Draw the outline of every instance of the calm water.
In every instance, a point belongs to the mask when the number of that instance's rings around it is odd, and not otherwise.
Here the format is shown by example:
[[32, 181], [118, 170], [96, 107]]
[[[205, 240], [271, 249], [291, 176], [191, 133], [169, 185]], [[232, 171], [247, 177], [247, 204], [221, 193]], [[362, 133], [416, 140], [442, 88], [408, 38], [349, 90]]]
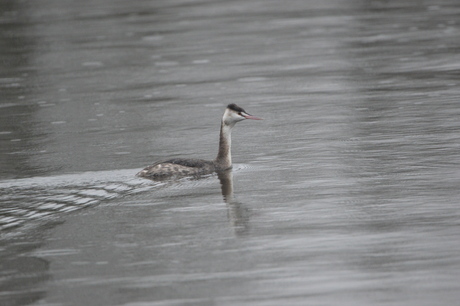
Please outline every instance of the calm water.
[[[460, 300], [460, 86], [460, 5], [457, 0], [433, 1], [209, 1], [117, 1], [97, 0], [86, 3], [56, 0], [3, 0], [0, 5], [0, 305], [452, 305]], [[264, 120], [238, 123], [233, 134], [233, 157], [236, 167], [230, 172], [197, 180], [157, 183], [135, 178], [133, 174], [154, 161], [171, 157], [213, 158], [217, 151], [218, 129], [225, 105], [235, 102]]]

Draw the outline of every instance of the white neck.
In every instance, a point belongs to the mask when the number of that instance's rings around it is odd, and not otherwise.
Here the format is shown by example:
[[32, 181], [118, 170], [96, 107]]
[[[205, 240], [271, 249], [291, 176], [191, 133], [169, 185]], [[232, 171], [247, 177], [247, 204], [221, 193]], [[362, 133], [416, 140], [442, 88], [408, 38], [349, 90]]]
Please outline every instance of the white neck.
[[215, 160], [216, 167], [220, 170], [228, 169], [232, 167], [231, 148], [231, 132], [234, 124], [229, 125], [223, 122], [222, 121], [220, 133], [219, 148], [218, 154]]

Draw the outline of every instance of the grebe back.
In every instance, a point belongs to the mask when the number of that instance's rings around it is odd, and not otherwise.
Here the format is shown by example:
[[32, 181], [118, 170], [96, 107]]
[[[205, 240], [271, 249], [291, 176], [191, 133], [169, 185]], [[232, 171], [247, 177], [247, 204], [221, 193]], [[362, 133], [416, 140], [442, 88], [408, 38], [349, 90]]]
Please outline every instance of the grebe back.
[[217, 171], [229, 169], [232, 167], [231, 149], [231, 132], [236, 123], [246, 119], [260, 120], [262, 119], [249, 114], [242, 108], [234, 104], [229, 104], [226, 109], [223, 115], [221, 124], [219, 144], [219, 148], [217, 156], [214, 160], [210, 161], [199, 159], [192, 159], [176, 158], [156, 163], [145, 168], [137, 174], [137, 176], [155, 180], [161, 180], [175, 177], [194, 176], [209, 174]]

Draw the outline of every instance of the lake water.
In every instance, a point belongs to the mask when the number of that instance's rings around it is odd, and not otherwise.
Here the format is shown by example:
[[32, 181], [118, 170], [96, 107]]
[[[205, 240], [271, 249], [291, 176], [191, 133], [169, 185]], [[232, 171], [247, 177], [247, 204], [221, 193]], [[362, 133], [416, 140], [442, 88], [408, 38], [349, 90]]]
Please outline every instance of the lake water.
[[[457, 0], [423, 1], [299, 1], [210, 1], [72, 1], [3, 0], [0, 5], [0, 305], [453, 305], [460, 299], [460, 14], [460, 4]], [[134, 177], [135, 173], [152, 162], [171, 157], [215, 158], [221, 114], [228, 103], [236, 103], [263, 120], [239, 122], [233, 133], [233, 171], [217, 175], [171, 182], [153, 182]]]

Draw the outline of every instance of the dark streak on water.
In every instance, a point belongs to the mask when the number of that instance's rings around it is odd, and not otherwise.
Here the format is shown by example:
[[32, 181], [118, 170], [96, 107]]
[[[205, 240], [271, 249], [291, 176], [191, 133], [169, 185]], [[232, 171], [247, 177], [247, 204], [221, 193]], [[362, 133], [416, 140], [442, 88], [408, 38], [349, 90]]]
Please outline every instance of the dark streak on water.
[[[460, 297], [460, 214], [459, 210], [460, 160], [460, 73], [460, 4], [455, 1], [239, 1], [94, 1], [90, 2], [6, 0], [0, 6], [0, 305], [455, 305]], [[238, 103], [251, 113], [266, 118], [261, 122], [242, 122], [233, 133], [235, 170], [224, 175], [160, 184], [134, 178], [134, 174], [144, 166], [162, 158], [179, 157], [213, 158], [216, 153], [220, 115], [227, 103]]]

